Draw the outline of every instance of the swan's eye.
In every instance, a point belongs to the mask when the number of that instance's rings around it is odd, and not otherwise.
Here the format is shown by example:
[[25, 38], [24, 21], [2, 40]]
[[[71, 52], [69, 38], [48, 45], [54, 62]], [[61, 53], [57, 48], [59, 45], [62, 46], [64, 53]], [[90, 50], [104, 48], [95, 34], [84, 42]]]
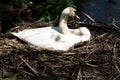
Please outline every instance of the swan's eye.
[[76, 14], [79, 12], [75, 11], [73, 12]]
[[73, 12], [75, 15], [77, 11], [74, 9]]
[[70, 15], [71, 16], [75, 16], [75, 11], [72, 11]]

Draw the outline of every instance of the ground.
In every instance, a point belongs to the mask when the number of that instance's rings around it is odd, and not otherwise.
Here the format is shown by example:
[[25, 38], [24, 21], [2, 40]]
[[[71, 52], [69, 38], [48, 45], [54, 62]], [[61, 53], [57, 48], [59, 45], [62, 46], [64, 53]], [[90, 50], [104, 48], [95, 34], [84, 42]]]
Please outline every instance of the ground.
[[68, 51], [65, 52], [61, 51], [53, 51], [43, 50], [39, 49], [20, 40], [11, 35], [10, 35], [9, 31], [19, 31], [28, 28], [35, 28], [49, 25], [54, 24], [54, 21], [49, 23], [37, 21], [38, 22], [28, 23], [22, 23], [15, 27], [10, 29], [8, 32], [5, 33], [0, 36], [0, 77], [4, 79], [10, 79], [10, 77], [15, 77], [16, 80], [43, 80], [93, 80], [120, 80], [120, 35], [119, 37], [120, 32], [112, 26], [108, 26], [104, 24], [100, 23], [90, 24], [86, 24], [71, 22], [68, 23], [69, 27], [75, 26], [76, 28], [81, 26], [85, 26], [90, 29], [92, 36], [89, 42], [80, 43], [74, 46]]

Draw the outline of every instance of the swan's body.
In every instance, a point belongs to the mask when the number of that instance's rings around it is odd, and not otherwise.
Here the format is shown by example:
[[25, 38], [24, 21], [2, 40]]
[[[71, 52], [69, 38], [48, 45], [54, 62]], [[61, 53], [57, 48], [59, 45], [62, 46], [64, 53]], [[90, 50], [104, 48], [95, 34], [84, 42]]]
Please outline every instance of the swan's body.
[[67, 22], [68, 16], [73, 16], [76, 14], [74, 13], [75, 9], [74, 8], [68, 7], [69, 8], [65, 8], [62, 13], [61, 16], [59, 24], [59, 27], [48, 27], [42, 28], [30, 29], [21, 31], [17, 33], [11, 32], [13, 35], [17, 37], [26, 42], [39, 47], [43, 49], [54, 50], [61, 50], [66, 51], [70, 49], [70, 47], [71, 47], [75, 44], [80, 42], [87, 41], [89, 40], [91, 35], [89, 30], [85, 27], [83, 27], [76, 29], [69, 29], [67, 26]]

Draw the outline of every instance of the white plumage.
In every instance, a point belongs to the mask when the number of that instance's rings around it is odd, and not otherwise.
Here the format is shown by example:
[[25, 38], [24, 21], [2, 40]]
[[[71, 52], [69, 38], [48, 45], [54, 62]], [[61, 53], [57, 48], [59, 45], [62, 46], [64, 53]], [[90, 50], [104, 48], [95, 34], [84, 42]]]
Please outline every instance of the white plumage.
[[53, 26], [41, 28], [32, 29], [28, 29], [18, 32], [19, 33], [12, 32], [10, 33], [22, 40], [35, 46], [38, 46], [39, 48], [51, 50], [59, 50], [66, 51], [70, 49], [73, 45], [78, 43], [80, 42], [87, 41], [89, 40], [91, 35], [89, 30], [85, 27], [83, 27], [76, 29], [69, 29], [67, 26], [67, 22], [68, 16], [75, 16], [75, 11], [76, 11], [75, 9], [71, 7], [68, 7], [64, 9], [62, 13], [60, 18], [59, 27], [51, 27]]

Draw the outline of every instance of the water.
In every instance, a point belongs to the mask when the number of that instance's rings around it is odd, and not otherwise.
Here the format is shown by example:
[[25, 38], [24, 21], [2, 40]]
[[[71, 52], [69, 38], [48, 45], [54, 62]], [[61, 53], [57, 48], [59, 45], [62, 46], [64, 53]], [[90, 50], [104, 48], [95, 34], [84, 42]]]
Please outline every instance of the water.
[[112, 0], [116, 2], [117, 3], [111, 3], [107, 0], [87, 0], [87, 2], [85, 2], [82, 6], [82, 11], [84, 11], [88, 13], [91, 17], [98, 21], [103, 22], [101, 23], [111, 24], [112, 22], [113, 17], [117, 22], [115, 23], [120, 24], [120, 0]]

